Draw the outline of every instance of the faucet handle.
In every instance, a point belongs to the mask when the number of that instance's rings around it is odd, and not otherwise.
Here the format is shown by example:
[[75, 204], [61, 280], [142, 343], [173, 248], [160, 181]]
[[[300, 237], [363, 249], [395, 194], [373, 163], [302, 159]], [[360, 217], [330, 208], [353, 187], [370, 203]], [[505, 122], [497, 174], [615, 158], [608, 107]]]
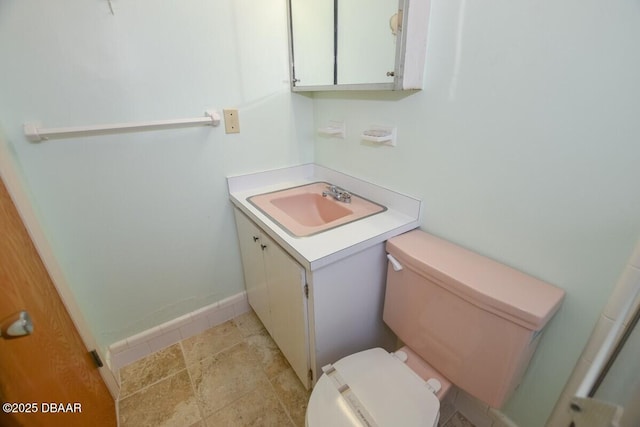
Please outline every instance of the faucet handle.
[[338, 195], [344, 192], [345, 191], [341, 188], [335, 185], [331, 184], [330, 183], [327, 187], [328, 192]]

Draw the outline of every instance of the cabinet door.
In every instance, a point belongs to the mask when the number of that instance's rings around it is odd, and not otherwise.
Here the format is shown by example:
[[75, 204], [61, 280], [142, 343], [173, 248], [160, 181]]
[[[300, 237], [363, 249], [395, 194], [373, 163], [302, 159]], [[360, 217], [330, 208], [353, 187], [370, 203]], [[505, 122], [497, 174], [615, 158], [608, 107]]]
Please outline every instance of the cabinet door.
[[243, 214], [235, 208], [234, 210], [239, 240], [246, 289], [249, 303], [268, 331], [272, 330], [267, 283], [264, 266], [262, 245], [264, 245], [262, 234], [259, 228]]
[[304, 292], [305, 280], [305, 270], [278, 245], [265, 234], [263, 238], [266, 246], [264, 253], [265, 269], [268, 280], [272, 328], [271, 335], [303, 384], [307, 388], [311, 387], [308, 375], [310, 363], [309, 358], [307, 303], [307, 299]]

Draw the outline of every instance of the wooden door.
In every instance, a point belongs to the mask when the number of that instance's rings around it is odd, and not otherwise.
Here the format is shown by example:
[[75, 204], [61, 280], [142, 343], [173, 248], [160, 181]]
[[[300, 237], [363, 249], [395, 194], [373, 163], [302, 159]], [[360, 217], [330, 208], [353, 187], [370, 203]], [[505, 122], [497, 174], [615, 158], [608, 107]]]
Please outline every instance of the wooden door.
[[27, 310], [33, 320], [34, 330], [32, 335], [11, 339], [0, 339], [0, 401], [2, 405], [0, 412], [0, 426], [50, 427], [71, 426], [111, 427], [116, 426], [115, 403], [74, 326], [23, 224], [2, 180], [0, 180], [0, 321], [21, 310]]

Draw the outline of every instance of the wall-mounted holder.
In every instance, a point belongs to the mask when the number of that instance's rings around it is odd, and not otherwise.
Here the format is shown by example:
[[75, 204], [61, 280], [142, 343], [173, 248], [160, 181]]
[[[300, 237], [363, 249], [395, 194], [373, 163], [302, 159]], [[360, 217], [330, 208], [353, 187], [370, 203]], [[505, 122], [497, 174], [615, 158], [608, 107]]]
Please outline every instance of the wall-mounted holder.
[[397, 129], [398, 128], [390, 126], [374, 125], [370, 125], [368, 129], [361, 134], [361, 138], [364, 140], [384, 145], [395, 146], [397, 145], [396, 137]]
[[318, 128], [317, 131], [320, 135], [327, 136], [333, 138], [337, 138], [344, 139], [346, 136], [346, 129], [345, 122], [341, 121], [329, 120], [327, 127]]

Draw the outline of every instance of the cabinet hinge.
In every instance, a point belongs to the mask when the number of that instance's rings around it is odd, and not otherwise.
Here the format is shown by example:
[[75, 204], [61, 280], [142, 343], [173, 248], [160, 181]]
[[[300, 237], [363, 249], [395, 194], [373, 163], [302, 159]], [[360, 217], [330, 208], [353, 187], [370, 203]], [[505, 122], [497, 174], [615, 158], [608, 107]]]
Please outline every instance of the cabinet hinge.
[[93, 351], [92, 349], [89, 353], [92, 359], [98, 368], [100, 368], [104, 366], [102, 361], [99, 355], [95, 349]]
[[309, 286], [310, 285], [306, 284], [304, 286], [304, 293], [306, 298], [308, 299], [309, 295]]

